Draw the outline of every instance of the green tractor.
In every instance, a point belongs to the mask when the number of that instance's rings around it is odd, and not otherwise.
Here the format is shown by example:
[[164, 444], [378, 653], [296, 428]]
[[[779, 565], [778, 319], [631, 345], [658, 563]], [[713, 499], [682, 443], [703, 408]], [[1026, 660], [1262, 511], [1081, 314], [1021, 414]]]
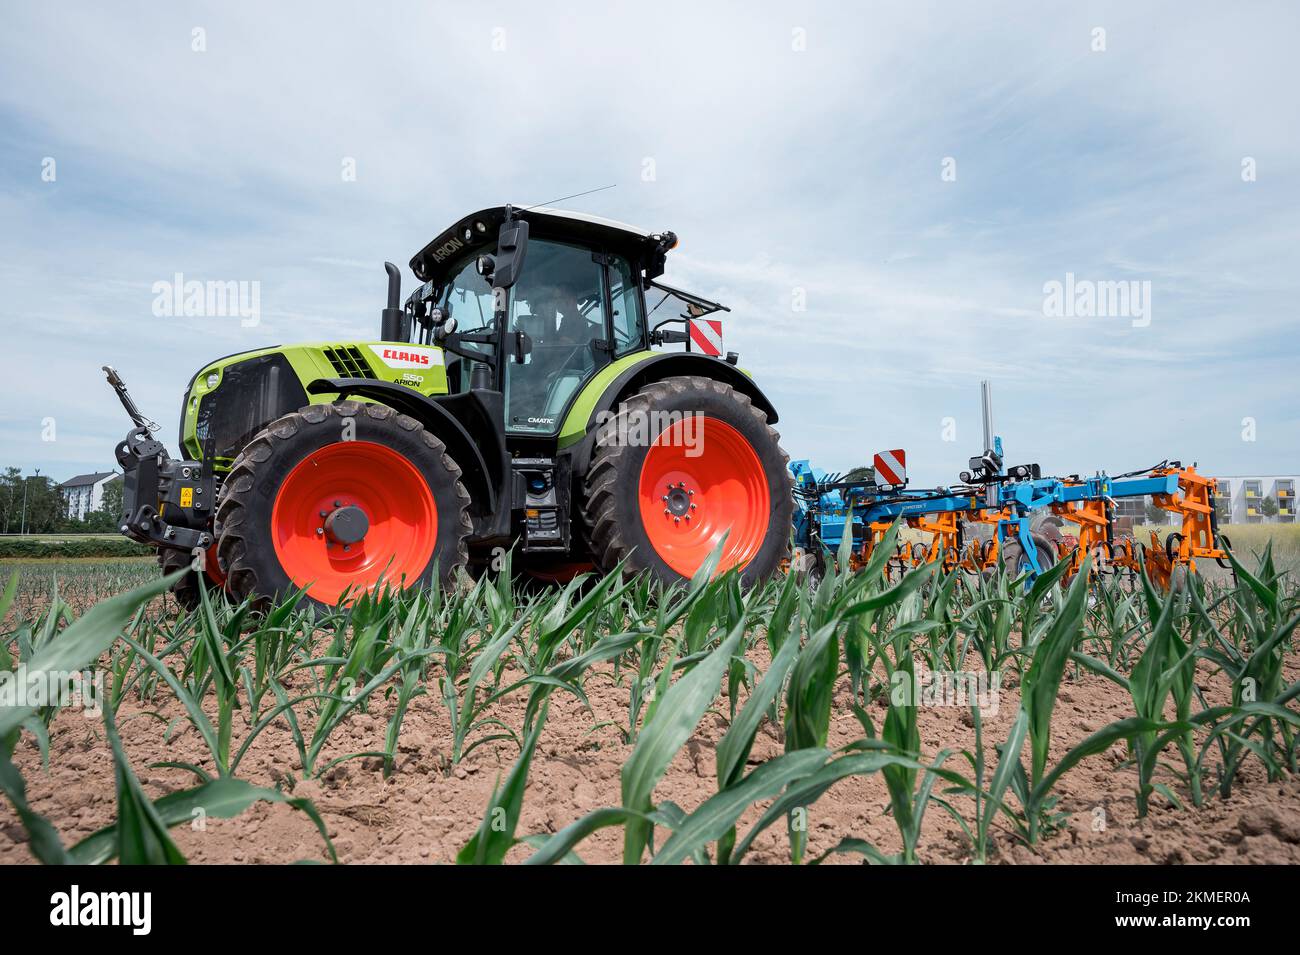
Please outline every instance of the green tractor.
[[[267, 599], [307, 587], [308, 599], [328, 606], [384, 581], [416, 585], [497, 568], [511, 546], [514, 570], [540, 581], [563, 581], [585, 570], [646, 572], [667, 583], [691, 577], [726, 534], [720, 568], [738, 567], [746, 582], [772, 575], [788, 552], [793, 484], [775, 430], [776, 410], [731, 355], [692, 350], [692, 338], [718, 352], [717, 328], [692, 324], [723, 306], [656, 282], [677, 239], [672, 232], [649, 234], [621, 223], [552, 209], [483, 209], [448, 228], [412, 258], [409, 266], [421, 283], [401, 304], [399, 269], [387, 262], [388, 292], [378, 340], [269, 347], [229, 356], [199, 369], [185, 391], [179, 439], [183, 460], [172, 460], [113, 369], [104, 369], [135, 425], [116, 450], [125, 477], [122, 534], [158, 548], [163, 571], [191, 568], [175, 589], [182, 604], [197, 600], [199, 573], [237, 598]], [[687, 350], [655, 351], [664, 344], [685, 344]]]

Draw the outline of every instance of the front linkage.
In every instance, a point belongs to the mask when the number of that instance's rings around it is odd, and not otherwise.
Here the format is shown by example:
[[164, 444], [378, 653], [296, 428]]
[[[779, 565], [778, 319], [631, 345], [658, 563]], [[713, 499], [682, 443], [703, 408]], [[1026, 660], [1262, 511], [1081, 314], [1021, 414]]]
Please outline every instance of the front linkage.
[[217, 491], [216, 475], [196, 461], [171, 459], [164, 445], [152, 436], [159, 427], [139, 411], [115, 369], [104, 365], [107, 379], [135, 426], [116, 447], [116, 457], [123, 470], [123, 502], [120, 531], [129, 538], [147, 545], [184, 551], [205, 560], [207, 548], [212, 544], [212, 517]]

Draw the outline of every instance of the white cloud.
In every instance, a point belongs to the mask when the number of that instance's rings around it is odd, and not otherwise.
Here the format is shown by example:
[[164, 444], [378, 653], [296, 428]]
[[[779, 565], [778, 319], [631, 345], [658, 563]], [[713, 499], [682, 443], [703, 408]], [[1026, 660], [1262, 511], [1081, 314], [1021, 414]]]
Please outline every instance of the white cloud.
[[[0, 238], [6, 381], [17, 398], [0, 420], [6, 462], [90, 470], [104, 465], [125, 422], [99, 378], [99, 364], [117, 364], [147, 410], [173, 434], [180, 389], [196, 367], [216, 355], [275, 342], [374, 334], [384, 288], [383, 259], [401, 262], [460, 213], [505, 201], [539, 201], [615, 181], [619, 187], [574, 203], [589, 211], [678, 232], [684, 244], [668, 265], [674, 280], [731, 305], [726, 337], [781, 407], [786, 448], [834, 469], [861, 462], [878, 446], [911, 444], [917, 480], [949, 480], [976, 449], [977, 420], [950, 446], [937, 441], [939, 418], [977, 414], [977, 380], [990, 376], [1012, 455], [1073, 468], [1130, 466], [1153, 449], [1224, 471], [1294, 470], [1299, 434], [1293, 403], [1297, 129], [1291, 121], [1296, 10], [1279, 4], [1240, 11], [1204, 5], [1108, 3], [1081, 7], [916, 3], [882, 6], [663, 3], [653, 9], [590, 2], [563, 16], [535, 4], [391, 4], [336, 8], [21, 6], [7, 12], [0, 47]], [[1042, 318], [1042, 284], [1070, 272], [1095, 279], [1150, 279], [1155, 303], [1151, 327], [1136, 330], [1121, 320], [1059, 321]], [[263, 324], [249, 330], [232, 321], [157, 320], [150, 312], [151, 283], [174, 275], [261, 282]], [[60, 420], [58, 444], [40, 443], [38, 421], [48, 413]], [[1256, 445], [1238, 440], [1242, 414], [1261, 421]], [[1094, 25], [1107, 27], [1107, 52], [1092, 54], [1087, 43]], [[58, 182], [39, 180], [42, 157], [58, 158]], [[1240, 181], [1241, 157], [1257, 159], [1259, 181]], [[791, 288], [807, 290], [807, 312], [790, 310]], [[207, 52], [190, 51], [193, 26], [206, 29]], [[957, 181], [941, 181], [940, 161], [956, 158]], [[793, 28], [806, 30], [807, 50], [791, 50]], [[343, 159], [356, 160], [356, 182], [341, 179]], [[640, 180], [645, 158], [654, 159], [655, 181]]]

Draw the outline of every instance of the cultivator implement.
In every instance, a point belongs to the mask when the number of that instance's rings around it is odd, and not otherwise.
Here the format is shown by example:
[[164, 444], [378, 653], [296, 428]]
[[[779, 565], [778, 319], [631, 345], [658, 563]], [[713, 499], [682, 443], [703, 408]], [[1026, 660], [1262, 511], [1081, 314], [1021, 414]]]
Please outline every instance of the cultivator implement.
[[[1062, 559], [1070, 564], [1061, 575], [1067, 580], [1081, 572], [1089, 556], [1091, 572], [1136, 575], [1144, 564], [1152, 580], [1166, 590], [1180, 572], [1196, 572], [1196, 559], [1213, 559], [1227, 567], [1226, 541], [1218, 532], [1213, 499], [1213, 480], [1169, 460], [1149, 469], [1112, 477], [1100, 471], [1092, 476], [1043, 477], [1037, 463], [1005, 467], [1001, 438], [992, 434], [987, 381], [984, 390], [986, 452], [972, 460], [956, 486], [919, 489], [877, 482], [875, 472], [868, 468], [847, 478], [819, 471], [806, 460], [790, 464], [795, 480], [795, 538], [802, 565], [819, 574], [848, 534], [852, 543], [851, 568], [864, 566], [895, 520], [928, 535], [928, 539], [901, 546], [887, 564], [886, 573], [938, 562], [946, 569], [984, 574], [1002, 563], [1015, 573], [1028, 573], [1030, 581]], [[1162, 547], [1154, 531], [1149, 549], [1130, 535], [1117, 534], [1116, 500], [1149, 497], [1156, 506], [1182, 518], [1182, 530], [1169, 536]], [[1032, 529], [1034, 517], [1048, 514], [1075, 526], [1078, 532], [1054, 539]], [[981, 525], [994, 528], [988, 539], [972, 530]]]
[[1132, 536], [1117, 537], [1111, 544], [1111, 562], [1117, 569], [1136, 574], [1142, 562], [1154, 582], [1166, 590], [1179, 572], [1195, 573], [1197, 559], [1211, 559], [1226, 569], [1231, 569], [1227, 551], [1231, 544], [1226, 536], [1219, 533], [1213, 496], [1214, 480], [1197, 473], [1194, 466], [1183, 468], [1174, 462], [1153, 469], [1152, 474], [1176, 477], [1177, 487], [1174, 492], [1153, 494], [1150, 501], [1157, 507], [1181, 518], [1181, 530], [1170, 534], [1162, 545], [1156, 532], [1152, 531], [1149, 548]]

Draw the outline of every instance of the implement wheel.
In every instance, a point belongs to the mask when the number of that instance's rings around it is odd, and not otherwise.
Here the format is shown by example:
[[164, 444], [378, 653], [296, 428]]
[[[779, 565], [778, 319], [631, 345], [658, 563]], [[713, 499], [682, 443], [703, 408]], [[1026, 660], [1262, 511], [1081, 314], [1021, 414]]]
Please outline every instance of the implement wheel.
[[469, 495], [460, 480], [461, 473], [441, 442], [414, 419], [381, 405], [343, 401], [330, 405], [313, 405], [278, 419], [252, 439], [237, 458], [222, 487], [217, 512], [219, 557], [234, 596], [272, 599], [308, 587], [307, 603], [332, 607], [346, 594], [349, 601], [380, 582], [405, 587], [432, 584], [435, 572], [445, 586], [465, 562]]
[[[1002, 550], [1002, 558], [1007, 570], [1014, 576], [1027, 571], [1030, 565], [1018, 539], [1012, 538], [1007, 541]], [[1051, 540], [1037, 532], [1032, 532], [1031, 536], [1036, 547], [1036, 556], [1041, 569], [1044, 573], [1057, 563], [1057, 550]]]
[[739, 567], [743, 582], [752, 583], [773, 575], [790, 548], [793, 481], [778, 436], [749, 398], [727, 385], [708, 378], [682, 376], [650, 384], [621, 404], [618, 414], [601, 426], [584, 486], [586, 534], [598, 568], [607, 572], [625, 558], [628, 573], [647, 571], [663, 582], [676, 583], [693, 576], [725, 533], [727, 537], [718, 571]]

